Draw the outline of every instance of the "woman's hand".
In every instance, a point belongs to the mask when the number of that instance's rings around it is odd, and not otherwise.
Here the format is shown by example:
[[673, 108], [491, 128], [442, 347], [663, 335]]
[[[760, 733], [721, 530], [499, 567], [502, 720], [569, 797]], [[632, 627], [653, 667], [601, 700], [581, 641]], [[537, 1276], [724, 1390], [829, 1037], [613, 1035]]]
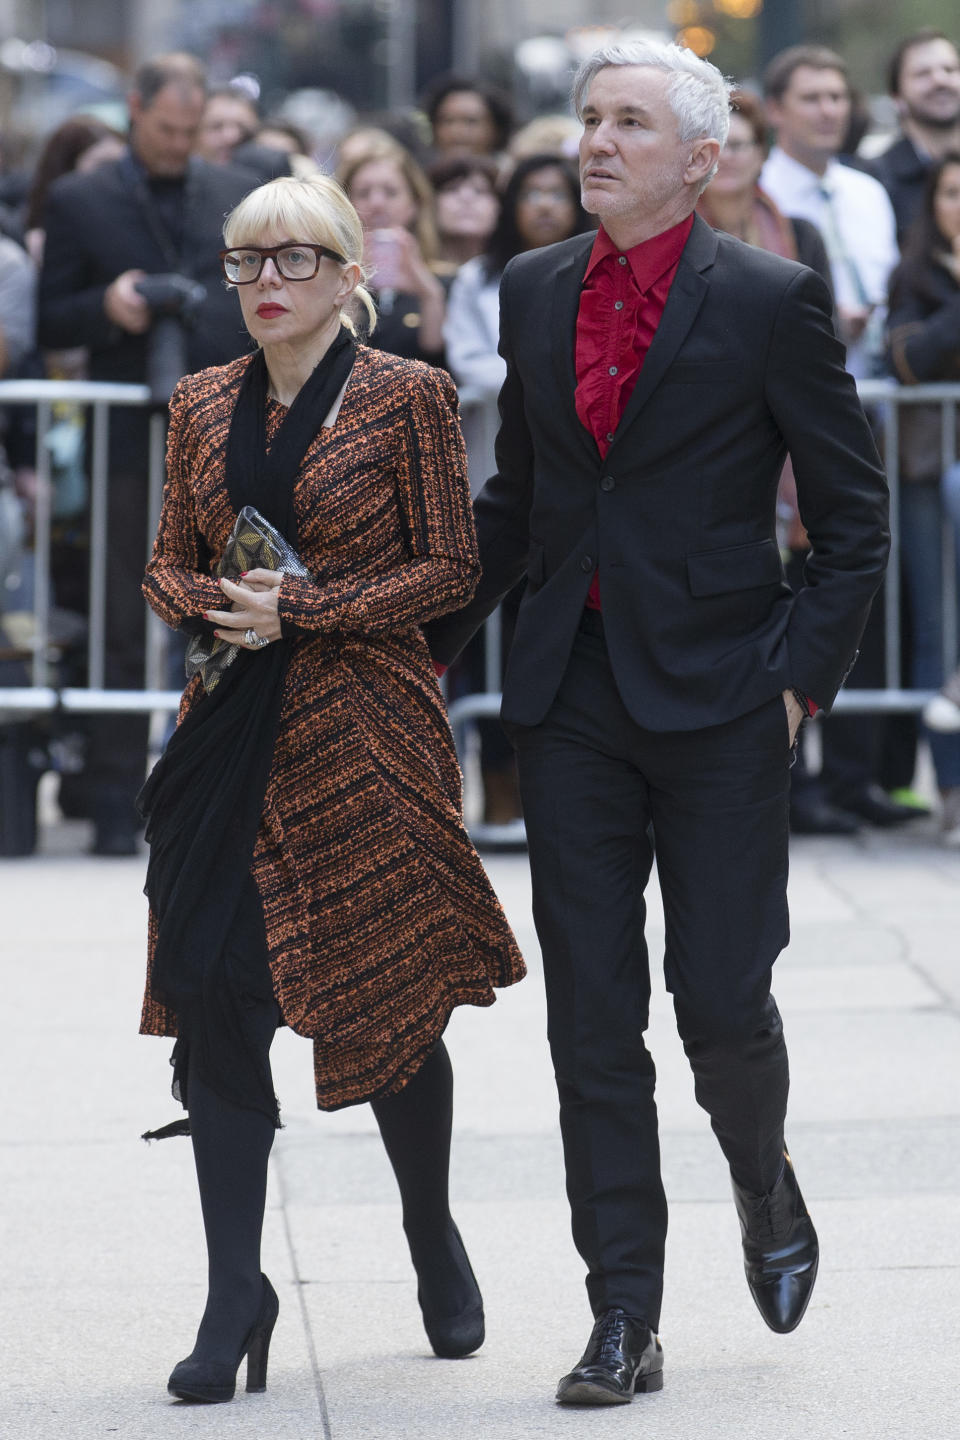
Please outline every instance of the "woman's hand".
[[261, 642], [278, 640], [283, 632], [278, 614], [278, 592], [284, 578], [281, 572], [263, 569], [249, 571], [237, 582], [224, 578], [219, 581], [220, 588], [231, 603], [231, 610], [212, 610], [204, 612], [205, 618], [217, 626], [215, 633], [218, 637], [247, 650], [255, 650], [262, 647], [256, 643], [250, 644], [244, 637], [246, 631], [252, 629]]

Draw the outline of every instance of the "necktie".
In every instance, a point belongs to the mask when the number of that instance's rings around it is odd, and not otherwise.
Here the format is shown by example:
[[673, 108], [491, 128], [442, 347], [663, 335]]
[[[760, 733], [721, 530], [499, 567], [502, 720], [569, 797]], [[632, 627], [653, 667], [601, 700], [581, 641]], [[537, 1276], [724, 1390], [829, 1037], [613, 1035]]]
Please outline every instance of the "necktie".
[[839, 222], [836, 207], [836, 196], [828, 183], [824, 181], [818, 187], [824, 206], [821, 224], [823, 237], [831, 267], [836, 271], [844, 270], [849, 279], [859, 305], [869, 309], [872, 303], [867, 293], [860, 271], [845, 242]]

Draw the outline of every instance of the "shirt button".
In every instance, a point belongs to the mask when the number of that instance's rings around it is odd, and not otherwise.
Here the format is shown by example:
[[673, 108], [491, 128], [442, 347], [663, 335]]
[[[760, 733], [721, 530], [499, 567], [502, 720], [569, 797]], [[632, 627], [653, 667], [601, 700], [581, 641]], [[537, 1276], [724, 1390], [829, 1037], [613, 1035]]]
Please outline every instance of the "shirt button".
[[618, 262], [621, 266], [625, 266], [627, 264], [627, 260], [626, 256], [622, 255], [618, 257]]
[[615, 488], [616, 483], [614, 477], [607, 475], [602, 477], [600, 483], [602, 491], [609, 492]]
[[613, 442], [615, 437], [614, 432], [607, 432], [606, 438], [608, 442]]
[[591, 572], [595, 569], [595, 563], [592, 556], [588, 555], [585, 555], [581, 558], [580, 565], [581, 570], [586, 573]]
[[614, 306], [615, 310], [619, 311], [624, 308], [624, 302], [621, 300], [616, 301]]
[[608, 372], [610, 376], [616, 376], [618, 373], [618, 367], [614, 366], [610, 366]]

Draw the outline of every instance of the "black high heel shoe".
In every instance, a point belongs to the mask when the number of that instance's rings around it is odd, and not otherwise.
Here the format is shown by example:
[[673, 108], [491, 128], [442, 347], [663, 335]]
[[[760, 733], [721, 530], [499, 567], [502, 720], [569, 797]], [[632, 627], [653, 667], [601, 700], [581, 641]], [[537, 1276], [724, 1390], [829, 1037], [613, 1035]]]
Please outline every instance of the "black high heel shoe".
[[465, 1306], [452, 1315], [442, 1315], [432, 1312], [424, 1303], [422, 1287], [418, 1287], [418, 1300], [422, 1313], [424, 1327], [431, 1346], [438, 1358], [462, 1358], [481, 1348], [485, 1338], [485, 1321], [482, 1297], [459, 1231], [451, 1220], [449, 1234], [453, 1260], [467, 1289], [473, 1293]]
[[240, 1349], [235, 1365], [206, 1361], [189, 1356], [176, 1365], [168, 1381], [168, 1393], [184, 1400], [205, 1403], [222, 1403], [232, 1400], [235, 1393], [237, 1372], [245, 1355], [247, 1359], [246, 1392], [265, 1392], [269, 1350], [272, 1333], [278, 1316], [279, 1304], [277, 1295], [266, 1275], [262, 1275], [263, 1291], [259, 1314]]

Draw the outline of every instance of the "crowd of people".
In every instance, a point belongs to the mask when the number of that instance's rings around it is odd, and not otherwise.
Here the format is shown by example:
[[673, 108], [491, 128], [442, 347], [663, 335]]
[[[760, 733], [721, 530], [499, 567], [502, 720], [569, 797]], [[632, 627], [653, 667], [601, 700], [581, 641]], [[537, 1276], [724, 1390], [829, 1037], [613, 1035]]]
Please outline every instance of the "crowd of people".
[[[374, 115], [347, 133], [321, 168], [310, 134], [279, 116], [264, 116], [244, 87], [211, 85], [196, 58], [174, 53], [144, 63], [132, 82], [127, 135], [86, 114], [71, 117], [47, 137], [30, 176], [1, 178], [0, 363], [3, 375], [148, 382], [160, 407], [181, 375], [238, 358], [251, 346], [217, 268], [223, 218], [257, 182], [332, 170], [364, 225], [363, 264], [379, 317], [370, 346], [448, 369], [459, 388], [473, 493], [494, 469], [492, 414], [506, 368], [498, 349], [498, 286], [513, 256], [564, 240], [594, 226], [583, 209], [575, 160], [578, 125], [570, 116], [543, 116], [517, 127], [507, 100], [480, 79], [445, 77], [431, 88], [416, 115]], [[857, 154], [856, 98], [843, 57], [817, 44], [798, 45], [773, 58], [758, 88], [735, 91], [730, 134], [698, 210], [712, 227], [813, 268], [829, 283], [849, 369], [856, 377], [892, 375], [903, 384], [960, 378], [960, 60], [951, 38], [927, 28], [905, 37], [891, 58], [888, 80], [901, 131], [877, 159]], [[939, 409], [905, 408], [899, 430], [903, 657], [909, 685], [943, 692], [926, 712], [945, 843], [960, 847], [960, 680], [944, 673], [941, 527], [960, 507], [960, 468], [941, 473]], [[911, 717], [856, 713], [826, 717], [820, 727], [822, 760], [815, 774], [802, 758], [793, 773], [791, 823], [801, 833], [852, 834], [865, 824], [894, 826], [930, 812], [914, 788], [919, 725]], [[115, 412], [110, 433], [105, 681], [108, 687], [137, 688], [143, 683], [144, 611], [140, 590], [147, 507], [148, 413]], [[147, 727], [143, 717], [104, 713], [73, 736], [60, 786], [63, 810], [93, 819], [95, 853], [133, 854], [139, 826], [133, 803], [146, 771]], [[84, 612], [87, 518], [83, 410], [60, 404], [48, 440], [54, 494], [53, 599], [59, 613]], [[30, 608], [15, 586], [29, 548], [29, 511], [37, 480], [31, 413], [8, 410], [0, 501], [4, 609]], [[481, 722], [484, 819], [498, 825], [520, 814], [513, 759], [496, 722]], [[800, 583], [807, 545], [788, 460], [780, 490], [780, 535], [790, 574]], [[883, 605], [877, 602], [850, 686], [884, 686]], [[453, 694], [484, 688], [484, 645], [475, 640], [448, 680]], [[65, 649], [65, 673], [82, 673], [82, 646]], [[508, 646], [515, 604], [506, 599], [501, 629]], [[4, 661], [10, 684], [23, 681], [15, 662]]]

